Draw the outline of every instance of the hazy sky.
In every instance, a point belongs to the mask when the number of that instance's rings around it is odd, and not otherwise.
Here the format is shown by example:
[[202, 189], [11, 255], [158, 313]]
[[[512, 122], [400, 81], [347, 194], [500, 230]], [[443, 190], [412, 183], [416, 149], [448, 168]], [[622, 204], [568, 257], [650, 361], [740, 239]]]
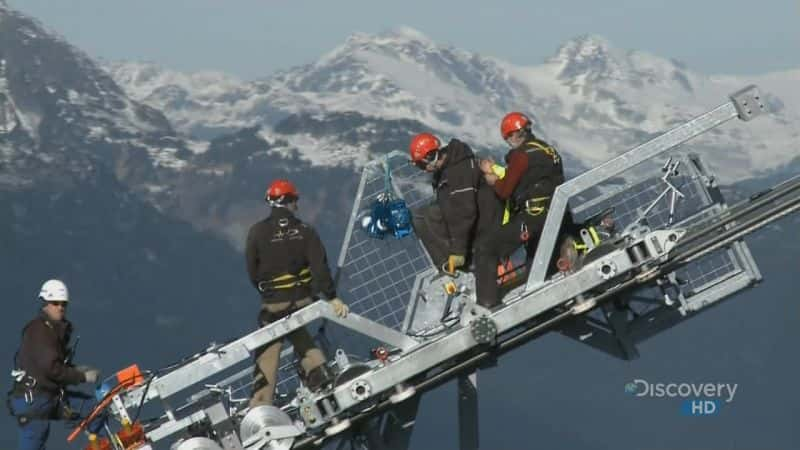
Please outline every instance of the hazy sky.
[[313, 61], [339, 44], [353, 31], [377, 33], [403, 24], [418, 29], [435, 40], [521, 64], [537, 64], [553, 53], [563, 41], [585, 33], [605, 35], [617, 47], [639, 49], [684, 61], [694, 70], [707, 73], [747, 74], [800, 67], [800, 0], [607, 0], [501, 1], [404, 1], [212, 0], [8, 0], [10, 5], [34, 16], [92, 55], [107, 59], [147, 60], [180, 70], [217, 69], [246, 78], [257, 78], [277, 70]]

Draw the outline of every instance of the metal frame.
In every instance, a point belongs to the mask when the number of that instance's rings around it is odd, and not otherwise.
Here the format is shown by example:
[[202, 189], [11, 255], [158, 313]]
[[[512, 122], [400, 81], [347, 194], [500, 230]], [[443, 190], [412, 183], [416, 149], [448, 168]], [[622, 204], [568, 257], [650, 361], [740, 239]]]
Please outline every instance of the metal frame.
[[478, 395], [477, 372], [473, 372], [469, 374], [459, 376], [457, 381], [458, 385], [459, 439], [459, 448], [462, 450], [478, 450], [479, 446], [479, 425], [478, 402]]
[[[588, 264], [572, 275], [554, 280], [535, 292], [524, 292], [515, 298], [507, 298], [501, 310], [487, 314], [496, 326], [498, 335], [507, 332], [523, 324], [532, 318], [610, 281], [604, 274], [607, 268], [612, 268], [618, 274], [626, 274], [648, 262], [656, 261], [666, 256], [675, 243], [669, 239], [676, 231], [658, 231], [650, 232], [642, 238], [632, 243], [630, 247], [643, 246], [652, 257], [636, 262], [625, 247], [610, 253], [603, 258]], [[462, 327], [419, 348], [413, 349], [390, 361], [387, 365], [336, 388], [332, 393], [313, 397], [315, 404], [331, 398], [339, 408], [332, 414], [323, 414], [323, 417], [330, 417], [359, 403], [351, 394], [351, 385], [358, 380], [366, 380], [374, 394], [389, 391], [413, 376], [420, 374], [471, 349], [478, 344], [469, 327]], [[465, 309], [463, 314], [477, 318], [486, 315], [486, 311], [475, 305]]]
[[[426, 381], [447, 376], [452, 365], [467, 364], [464, 358], [501, 336], [509, 337], [501, 346], [510, 348], [530, 335], [569, 317], [580, 316], [611, 296], [640, 283], [652, 282], [663, 265], [669, 266], [674, 251], [689, 229], [677, 226], [620, 237], [609, 252], [569, 274], [558, 274], [544, 281], [541, 261], [550, 259], [560, 223], [570, 198], [590, 187], [737, 116], [748, 121], [763, 109], [757, 89], [749, 87], [733, 95], [731, 101], [668, 132], [564, 184], [556, 190], [531, 273], [526, 284], [508, 294], [498, 309], [489, 311], [475, 304], [474, 291], [459, 290], [463, 307], [460, 322], [449, 332], [419, 340], [355, 314], [340, 319], [326, 302], [317, 302], [291, 315], [221, 347], [210, 349], [195, 360], [153, 380], [148, 389], [143, 386], [122, 394], [122, 406], [115, 404], [112, 408], [123, 410], [157, 398], [162, 401], [245, 360], [257, 349], [317, 320], [329, 320], [362, 335], [370, 337], [398, 349], [380, 364], [372, 364], [366, 372], [324, 393], [313, 393], [301, 389], [298, 395], [306, 432], [316, 436], [326, 427], [330, 436], [344, 431], [350, 424], [345, 413], [364, 407], [365, 398], [394, 404], [395, 413], [401, 416], [394, 433], [399, 440], [387, 447], [401, 449], [411, 434], [402, 432], [412, 424], [418, 402], [412, 382], [422, 379]], [[468, 376], [461, 376], [459, 386], [462, 448], [477, 448], [477, 382]], [[744, 287], [760, 275], [745, 246], [730, 240], [733, 252], [738, 253], [745, 278], [732, 277], [708, 289], [709, 298], [721, 298]], [[156, 441], [213, 415], [218, 423], [224, 412], [215, 406], [196, 411], [180, 420], [165, 402], [166, 420], [147, 434], [150, 439]], [[634, 340], [659, 327], [642, 322], [628, 323], [622, 316], [614, 318], [613, 309], [603, 303], [610, 331], [626, 335], [621, 350], [622, 354], [635, 355], [635, 347], [624, 345], [628, 338]], [[362, 175], [358, 194], [338, 264], [343, 265], [367, 178], [366, 170]], [[413, 296], [433, 274], [426, 271], [416, 275]], [[691, 235], [686, 238], [704, 251], [714, 245], [713, 239], [696, 241]], [[784, 214], [800, 208], [799, 199], [786, 204]], [[700, 302], [683, 312], [691, 312], [707, 305]], [[681, 248], [676, 258], [693, 256]], [[412, 313], [416, 305], [410, 304], [407, 310]], [[397, 157], [397, 151], [386, 157]], [[681, 315], [676, 308], [671, 314]], [[370, 414], [371, 406], [362, 414]]]
[[[638, 358], [639, 354], [636, 345], [650, 337], [694, 316], [694, 314], [727, 297], [760, 281], [762, 277], [746, 244], [742, 242], [734, 242], [720, 257], [728, 259], [734, 269], [727, 275], [716, 277], [700, 285], [692, 285], [691, 292], [678, 291], [677, 305], [667, 304], [666, 300], [653, 297], [644, 299], [638, 294], [617, 299], [631, 305], [623, 309], [605, 304], [601, 315], [576, 317], [558, 329], [562, 334], [619, 358], [629, 360]], [[709, 172], [697, 155], [689, 154], [682, 158], [682, 172], [690, 180], [703, 187], [693, 191], [702, 196], [701, 209], [675, 225], [684, 227], [706, 215], [720, 215], [727, 207], [718, 188], [713, 183], [715, 176]], [[618, 195], [626, 189], [620, 188], [578, 205], [573, 211], [577, 215], [585, 215], [585, 211], [593, 211], [601, 204]], [[642, 315], [637, 317], [630, 313], [642, 302], [659, 305], [651, 308]]]
[[560, 230], [560, 225], [571, 198], [634, 166], [635, 166], [737, 117], [747, 122], [765, 110], [765, 106], [760, 101], [760, 95], [756, 86], [749, 86], [731, 95], [730, 101], [608, 161], [594, 169], [588, 171], [558, 186], [553, 195], [546, 220], [526, 286], [527, 291], [537, 289], [544, 283], [549, 262], [554, 250]]
[[[419, 342], [413, 338], [354, 314], [350, 314], [344, 318], [338, 317], [327, 302], [315, 302], [315, 303], [271, 324], [230, 343], [212, 350], [193, 361], [169, 373], [154, 379], [147, 391], [145, 402], [157, 398], [165, 399], [230, 367], [249, 358], [250, 354], [260, 347], [285, 336], [294, 331], [320, 319], [325, 319], [397, 348], [408, 351], [417, 346]], [[140, 386], [125, 396], [125, 407], [131, 407], [138, 405], [145, 388]]]

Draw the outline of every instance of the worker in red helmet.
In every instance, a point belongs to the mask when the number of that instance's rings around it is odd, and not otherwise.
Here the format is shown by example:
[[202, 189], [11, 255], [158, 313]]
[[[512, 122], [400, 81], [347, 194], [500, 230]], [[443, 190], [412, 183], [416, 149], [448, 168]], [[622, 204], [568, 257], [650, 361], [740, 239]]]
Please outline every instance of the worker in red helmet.
[[[497, 282], [497, 265], [499, 259], [510, 255], [521, 246], [525, 246], [529, 264], [535, 253], [536, 244], [544, 225], [551, 197], [557, 186], [565, 181], [562, 159], [555, 148], [534, 135], [530, 118], [521, 112], [510, 112], [501, 121], [501, 135], [510, 148], [505, 158], [507, 165], [505, 176], [501, 179], [492, 171], [493, 160], [481, 160], [480, 167], [487, 183], [492, 186], [497, 197], [503, 201], [510, 201], [511, 215], [508, 222], [490, 231], [476, 252], [476, 293], [479, 304], [491, 308], [501, 304]], [[571, 222], [568, 214], [565, 220]]]
[[[264, 198], [272, 208], [270, 216], [252, 226], [248, 233], [245, 250], [248, 274], [251, 282], [261, 295], [261, 307], [258, 319], [260, 327], [282, 318], [320, 298], [327, 299], [338, 316], [345, 317], [349, 309], [336, 295], [334, 284], [329, 270], [325, 249], [316, 231], [295, 216], [299, 195], [294, 185], [286, 180], [276, 180], [269, 187]], [[288, 335], [299, 361], [306, 386], [313, 391], [323, 388], [331, 379], [324, 355], [305, 328], [301, 328]], [[272, 405], [277, 378], [282, 340], [278, 340], [257, 351], [254, 389], [250, 405]]]
[[442, 146], [438, 138], [430, 133], [420, 133], [412, 138], [409, 148], [412, 163], [420, 169], [431, 173], [435, 200], [432, 204], [419, 208], [412, 213], [415, 232], [422, 241], [437, 267], [444, 267], [445, 271], [452, 273], [458, 268], [466, 265], [472, 251], [473, 243], [477, 236], [483, 235], [482, 229], [488, 229], [498, 221], [499, 205], [490, 187], [483, 182], [478, 160], [469, 146], [460, 140], [451, 139], [446, 146]]

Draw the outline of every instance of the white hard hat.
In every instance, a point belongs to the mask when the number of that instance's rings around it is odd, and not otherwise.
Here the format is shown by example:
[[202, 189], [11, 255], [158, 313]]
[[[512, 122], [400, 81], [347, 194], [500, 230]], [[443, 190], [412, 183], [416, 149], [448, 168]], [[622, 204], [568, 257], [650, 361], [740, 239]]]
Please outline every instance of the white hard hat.
[[69, 296], [67, 286], [62, 281], [55, 279], [49, 279], [42, 286], [39, 295], [39, 299], [46, 302], [55, 301], [69, 302]]

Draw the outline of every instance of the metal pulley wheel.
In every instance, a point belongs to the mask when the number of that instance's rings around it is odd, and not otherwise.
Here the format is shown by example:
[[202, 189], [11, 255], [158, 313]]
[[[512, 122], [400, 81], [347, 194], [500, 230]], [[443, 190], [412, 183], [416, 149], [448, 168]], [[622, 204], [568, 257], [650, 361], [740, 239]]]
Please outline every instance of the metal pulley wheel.
[[195, 437], [179, 441], [171, 446], [171, 450], [223, 450], [221, 446], [216, 442], [206, 437]]
[[243, 418], [240, 427], [240, 438], [245, 449], [287, 450], [291, 448], [295, 437], [285, 431], [294, 428], [297, 435], [299, 433], [290, 416], [279, 408], [268, 405], [260, 405], [250, 409]]
[[[343, 385], [364, 374], [373, 370], [370, 366], [360, 363], [356, 363], [350, 365], [347, 369], [338, 374], [333, 384], [337, 387]], [[359, 380], [352, 384], [350, 389], [350, 393], [353, 399], [362, 402], [369, 399], [372, 393], [371, 384], [366, 380]], [[374, 401], [370, 401], [365, 403], [357, 405], [353, 410], [360, 411], [364, 411], [374, 406]]]

